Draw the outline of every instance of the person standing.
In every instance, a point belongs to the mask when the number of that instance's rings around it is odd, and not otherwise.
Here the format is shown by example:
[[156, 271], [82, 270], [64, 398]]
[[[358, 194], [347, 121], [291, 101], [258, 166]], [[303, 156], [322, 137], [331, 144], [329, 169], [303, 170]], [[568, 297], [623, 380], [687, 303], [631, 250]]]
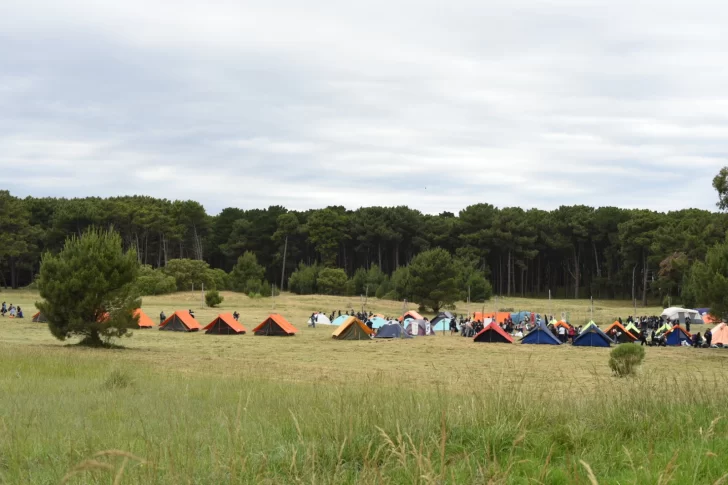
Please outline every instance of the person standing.
[[685, 324], [686, 330], [689, 334], [690, 332], [691, 320], [689, 316], [688, 315], [685, 319]]
[[163, 310], [160, 313], [159, 317], [160, 321], [160, 326], [166, 320], [166, 316]]
[[711, 347], [712, 343], [712, 333], [710, 329], [709, 329], [705, 332], [704, 336], [706, 343], [706, 347], [709, 348]]
[[558, 329], [559, 339], [562, 343], [565, 343], [566, 341], [566, 330], [563, 325], [560, 325]]

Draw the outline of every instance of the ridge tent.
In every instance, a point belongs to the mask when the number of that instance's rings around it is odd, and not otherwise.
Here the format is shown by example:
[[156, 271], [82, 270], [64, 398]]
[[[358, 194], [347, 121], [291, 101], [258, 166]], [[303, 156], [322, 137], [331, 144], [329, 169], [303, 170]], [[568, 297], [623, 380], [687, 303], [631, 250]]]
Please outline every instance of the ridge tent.
[[407, 311], [403, 316], [399, 317], [399, 321], [402, 322], [408, 319], [420, 320], [424, 320], [424, 317], [419, 314], [418, 312], [414, 311]]
[[388, 324], [389, 322], [382, 317], [375, 316], [370, 319], [372, 323], [372, 328], [375, 329], [381, 328], [383, 326]]
[[562, 343], [548, 328], [542, 321], [537, 326], [521, 339], [522, 344], [538, 344], [561, 345]]
[[411, 319], [405, 327], [408, 333], [413, 336], [434, 336], [435, 334], [430, 323], [422, 319]]
[[[641, 332], [639, 328], [632, 322], [631, 322], [624, 326], [626, 330], [633, 334], [635, 337], [639, 337], [640, 332]], [[615, 321], [615, 323], [620, 323], [617, 321]]]
[[720, 323], [721, 323], [721, 319], [713, 316], [708, 313], [706, 313], [702, 315], [703, 323], [707, 324], [716, 325]]
[[[560, 320], [554, 323], [552, 319], [552, 325], [553, 325], [555, 329], [561, 327], [563, 327], [567, 329], [571, 328], [571, 325], [567, 322], [563, 320]], [[595, 323], [591, 322], [589, 322], [593, 325]]]
[[666, 323], [656, 331], [656, 334], [661, 334], [665, 332], [669, 332], [672, 328], [672, 325]]
[[473, 338], [474, 342], [485, 343], [513, 343], [513, 338], [507, 333], [495, 322], [491, 322]]
[[241, 335], [246, 333], [246, 329], [237, 321], [235, 319], [232, 314], [228, 313], [218, 315], [211, 323], [204, 327], [204, 329], [206, 334], [222, 335]]
[[[440, 322], [444, 320], [449, 328], [449, 321], [455, 317], [452, 313], [448, 312], [440, 312], [436, 317], [432, 319], [431, 323], [433, 327], [437, 326]], [[442, 330], [442, 327], [437, 329]]]
[[332, 337], [338, 340], [369, 340], [371, 335], [375, 333], [360, 320], [354, 317], [350, 317], [333, 332]]
[[299, 331], [285, 319], [285, 318], [278, 314], [272, 314], [267, 318], [253, 330], [255, 335], [270, 336], [292, 336]]
[[387, 338], [385, 339], [398, 338], [411, 339], [413, 336], [409, 335], [402, 325], [398, 322], [391, 322], [379, 328], [374, 338]]
[[340, 315], [331, 322], [332, 325], [338, 326], [340, 325], [350, 317], [347, 315]]
[[138, 327], [141, 329], [153, 328], [154, 324], [150, 317], [143, 312], [141, 308], [134, 311], [134, 317], [139, 316], [138, 323]]
[[37, 312], [32, 318], [32, 322], [37, 323], [48, 323], [48, 321], [44, 315], [40, 312]]
[[690, 334], [686, 330], [679, 326], [675, 326], [666, 333], [666, 345], [671, 346], [681, 346], [683, 341], [685, 341], [692, 346], [692, 339]]
[[609, 336], [611, 331], [616, 328], [619, 331], [621, 331], [621, 334], [614, 343], [630, 343], [635, 341], [639, 338], [630, 332], [623, 326], [617, 321], [614, 322], [603, 332]]
[[720, 323], [714, 327], [711, 331], [712, 336], [711, 345], [715, 345], [720, 344], [724, 346], [724, 347], [728, 346], [728, 325], [725, 323]]
[[165, 320], [160, 326], [159, 330], [185, 332], [195, 332], [200, 330], [201, 328], [200, 324], [186, 311], [177, 311]]
[[610, 347], [613, 342], [599, 327], [594, 324], [593, 325], [589, 325], [577, 336], [575, 338], [573, 342], [573, 346], [607, 347]]
[[686, 317], [690, 317], [692, 323], [697, 324], [703, 324], [702, 316], [697, 311], [683, 308], [675, 307], [671, 307], [664, 310], [661, 316], [672, 321], [678, 320], [680, 324], [684, 324]]
[[[332, 323], [326, 315], [322, 313], [317, 313], [315, 316], [317, 326], [318, 325], [331, 325]], [[308, 326], [312, 323], [311, 318], [309, 318], [307, 322]]]

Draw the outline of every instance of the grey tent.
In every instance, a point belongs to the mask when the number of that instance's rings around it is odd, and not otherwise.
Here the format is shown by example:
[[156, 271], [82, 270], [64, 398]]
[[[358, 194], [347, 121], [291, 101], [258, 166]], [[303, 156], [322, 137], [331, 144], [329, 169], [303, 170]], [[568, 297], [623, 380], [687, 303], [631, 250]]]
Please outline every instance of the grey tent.
[[405, 330], [403, 326], [398, 322], [393, 322], [386, 325], [381, 326], [378, 330], [374, 338], [384, 338], [388, 339], [397, 338], [405, 338], [407, 339], [412, 338]]
[[428, 321], [422, 320], [416, 320], [412, 319], [407, 321], [407, 325], [406, 328], [408, 333], [413, 336], [430, 336], [435, 335], [434, 329]]

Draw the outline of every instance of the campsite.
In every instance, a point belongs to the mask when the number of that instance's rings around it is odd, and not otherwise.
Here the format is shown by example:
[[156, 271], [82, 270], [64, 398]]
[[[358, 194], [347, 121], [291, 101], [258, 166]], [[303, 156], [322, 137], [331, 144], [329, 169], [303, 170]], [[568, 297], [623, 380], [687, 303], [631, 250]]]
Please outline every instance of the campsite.
[[[451, 483], [476, 483], [485, 475], [493, 483], [515, 483], [539, 475], [544, 483], [590, 483], [586, 462], [600, 483], [651, 483], [660, 475], [670, 474], [672, 483], [713, 483], [726, 473], [723, 457], [728, 456], [728, 422], [722, 419], [727, 392], [728, 349], [649, 348], [644, 367], [636, 379], [616, 379], [606, 365], [609, 349], [550, 345], [490, 344], [441, 332], [431, 337], [339, 340], [331, 337], [337, 326], [306, 327], [312, 309], [353, 306], [351, 298], [284, 294], [275, 299], [255, 299], [229, 292], [221, 309], [201, 308], [199, 294], [189, 292], [157, 297], [145, 297], [142, 308], [154, 323], [154, 329], [139, 329], [116, 350], [82, 349], [54, 339], [43, 323], [0, 318], [0, 421], [5, 439], [0, 440], [0, 478], [7, 483], [59, 483], [64, 476], [85, 461], [88, 468], [71, 477], [67, 483], [105, 483], [123, 467], [123, 483], [276, 483], [298, 481], [324, 483], [379, 483], [383, 473], [390, 483], [429, 483], [420, 477], [446, 475]], [[218, 314], [241, 313], [239, 325], [248, 332], [236, 335], [158, 331], [158, 313], [191, 308], [202, 327], [215, 323]], [[256, 336], [254, 331], [275, 311], [298, 330], [286, 338]], [[598, 302], [594, 317], [604, 329], [619, 315], [631, 314], [628, 302]], [[556, 300], [554, 306], [570, 313], [574, 320], [587, 321], [591, 316], [588, 300]], [[376, 314], [401, 314], [402, 303], [372, 299], [369, 304]], [[526, 308], [544, 305], [543, 300], [502, 299], [503, 307]], [[37, 292], [7, 292], [24, 307], [32, 308]]]

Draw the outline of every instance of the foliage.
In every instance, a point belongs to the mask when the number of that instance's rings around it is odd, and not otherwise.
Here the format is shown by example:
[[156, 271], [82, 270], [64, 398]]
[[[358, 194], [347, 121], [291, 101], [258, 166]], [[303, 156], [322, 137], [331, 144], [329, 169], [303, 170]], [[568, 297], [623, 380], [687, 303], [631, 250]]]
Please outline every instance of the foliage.
[[230, 275], [221, 269], [218, 268], [214, 269], [207, 269], [207, 280], [211, 282], [210, 289], [215, 289], [219, 291], [230, 290]]
[[622, 344], [615, 347], [610, 353], [609, 366], [615, 375], [619, 377], [626, 377], [635, 374], [638, 368], [643, 362], [645, 355], [644, 347], [640, 345], [628, 344]]
[[136, 283], [137, 290], [140, 296], [160, 295], [172, 293], [177, 290], [177, 286], [175, 278], [167, 275], [160, 269], [154, 269], [148, 265], [141, 265]]
[[460, 290], [457, 285], [457, 276], [456, 267], [449, 253], [443, 249], [437, 248], [421, 253], [413, 259], [409, 267], [411, 277], [412, 291], [415, 299], [421, 306], [430, 307], [436, 314], [441, 308], [453, 306], [455, 301], [461, 296]]
[[710, 307], [710, 314], [720, 319], [728, 319], [728, 241], [713, 247], [708, 251], [704, 261], [696, 263], [691, 269], [687, 291], [688, 298]]
[[210, 290], [205, 293], [205, 301], [207, 306], [213, 308], [218, 306], [224, 301], [224, 297], [220, 295], [217, 290]]
[[319, 293], [327, 295], [343, 295], [347, 281], [347, 276], [343, 269], [325, 268], [319, 272], [316, 282]]
[[76, 335], [82, 336], [84, 344], [95, 346], [107, 344], [114, 338], [126, 335], [128, 329], [138, 323], [132, 312], [140, 306], [135, 285], [139, 269], [136, 252], [132, 250], [124, 252], [119, 234], [115, 232], [90, 229], [80, 237], [70, 237], [59, 255], [47, 253], [43, 256], [38, 283], [40, 294], [43, 300], [36, 305], [49, 321], [49, 327], [53, 335], [61, 341]]
[[390, 298], [386, 299], [402, 300], [406, 299], [412, 302], [413, 298], [413, 290], [411, 273], [409, 267], [401, 267], [392, 274], [390, 281], [390, 294]]
[[262, 286], [262, 281], [265, 271], [263, 267], [258, 264], [256, 255], [248, 250], [243, 255], [239, 257], [235, 266], [230, 274], [229, 280], [231, 288], [235, 291], [247, 293], [254, 292], [259, 293]]
[[205, 261], [188, 259], [175, 259], [169, 261], [162, 271], [167, 275], [175, 278], [178, 291], [191, 291], [194, 285], [195, 290], [201, 289], [203, 285], [209, 289], [213, 286], [214, 282], [209, 271], [209, 265]]
[[319, 270], [317, 265], [308, 266], [303, 263], [300, 263], [297, 270], [292, 274], [288, 282], [289, 290], [294, 293], [302, 295], [313, 294], [316, 292], [316, 281]]

